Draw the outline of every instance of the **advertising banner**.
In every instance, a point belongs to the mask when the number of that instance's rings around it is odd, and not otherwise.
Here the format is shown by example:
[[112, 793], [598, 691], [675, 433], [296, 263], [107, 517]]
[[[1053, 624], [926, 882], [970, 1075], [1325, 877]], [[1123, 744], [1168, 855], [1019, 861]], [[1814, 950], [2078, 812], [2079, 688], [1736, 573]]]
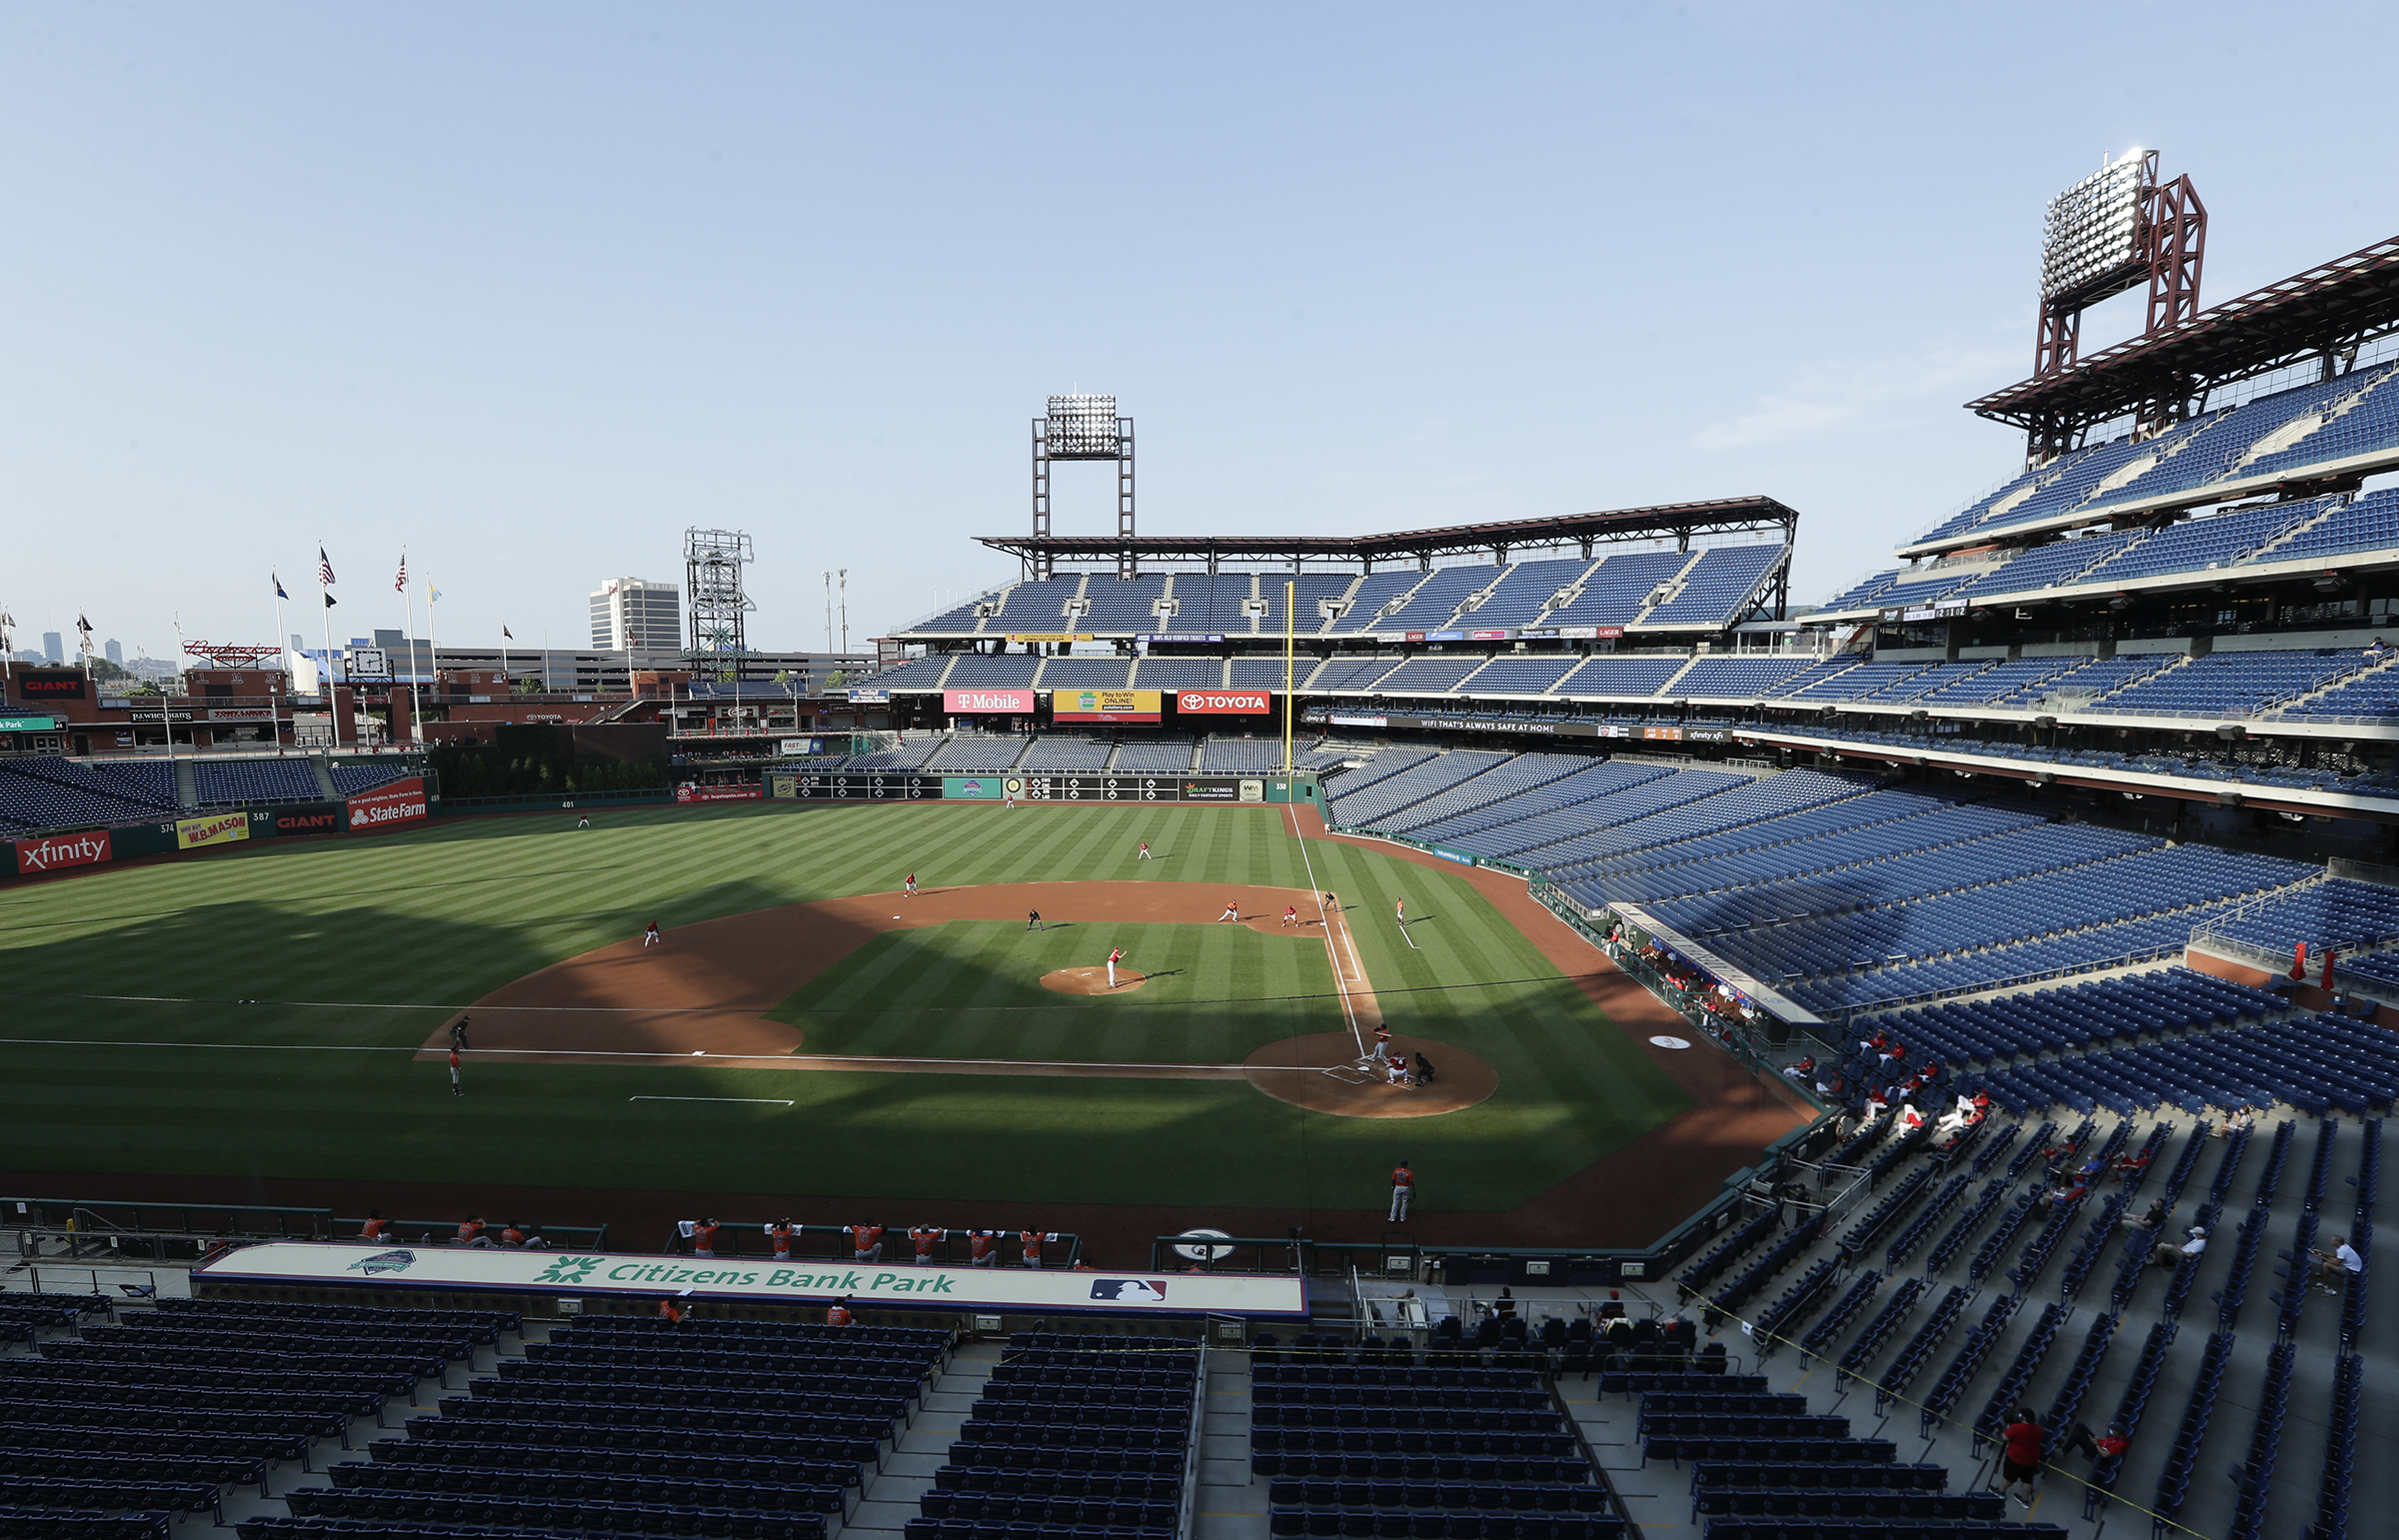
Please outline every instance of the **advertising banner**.
[[47, 714], [30, 715], [10, 714], [0, 714], [0, 732], [53, 732], [59, 725], [59, 719]]
[[348, 826], [354, 831], [390, 826], [403, 821], [424, 818], [429, 814], [428, 802], [423, 777], [407, 777], [350, 797], [346, 801]]
[[206, 712], [206, 719], [211, 722], [262, 723], [276, 720], [276, 712], [271, 708], [246, 709], [242, 708], [211, 709]]
[[269, 809], [270, 825], [264, 832], [274, 836], [341, 833], [348, 826], [345, 808], [341, 802], [315, 802], [282, 805]]
[[611, 1253], [302, 1242], [271, 1242], [239, 1248], [193, 1270], [194, 1277], [216, 1281], [348, 1286], [383, 1285], [452, 1291], [515, 1290], [552, 1297], [687, 1294], [700, 1299], [759, 1304], [823, 1303], [839, 1294], [878, 1308], [919, 1306], [953, 1312], [1139, 1311], [1172, 1316], [1225, 1315], [1306, 1317], [1306, 1283], [1296, 1276], [864, 1265], [819, 1261], [776, 1262], [763, 1258], [707, 1258]]
[[15, 869], [18, 874], [30, 874], [103, 863], [113, 858], [111, 833], [106, 829], [14, 841]]
[[26, 701], [84, 699], [87, 694], [87, 681], [81, 672], [70, 670], [19, 670], [14, 677], [15, 694]]
[[1221, 644], [1224, 640], [1224, 634], [1208, 633], [1192, 633], [1188, 634], [1141, 634], [1135, 639], [1141, 643], [1158, 643], [1211, 645]]
[[855, 705], [865, 705], [869, 704], [888, 705], [891, 700], [892, 692], [888, 689], [853, 688], [846, 692], [848, 700]]
[[1267, 713], [1271, 708], [1270, 696], [1265, 692], [1180, 692], [1177, 697], [1178, 714], [1224, 715], [1250, 715]]
[[1008, 640], [1012, 643], [1054, 644], [1070, 644], [1095, 641], [1093, 634], [1085, 633], [1011, 633]]
[[1032, 689], [996, 690], [947, 690], [943, 692], [943, 711], [951, 715], [1002, 714], [1027, 714], [1035, 711], [1036, 697]]
[[179, 849], [190, 849], [245, 840], [250, 837], [250, 815], [244, 810], [175, 820], [176, 844]]
[[1059, 722], [1131, 722], [1154, 723], [1162, 720], [1164, 692], [1155, 691], [1084, 690], [1052, 692], [1053, 720]]
[[996, 774], [986, 775], [953, 775], [944, 777], [942, 794], [945, 799], [1000, 799], [1008, 788], [1007, 777]]
[[1328, 714], [1325, 720], [1331, 726], [1386, 728], [1389, 724], [1389, 719], [1384, 716], [1377, 716], [1336, 713]]
[[720, 802], [762, 799], [766, 793], [766, 788], [759, 784], [699, 784], [686, 782], [676, 786], [676, 801], [682, 803]]
[[1438, 857], [1469, 866], [1477, 864], [1477, 858], [1474, 854], [1436, 845], [1429, 852]]

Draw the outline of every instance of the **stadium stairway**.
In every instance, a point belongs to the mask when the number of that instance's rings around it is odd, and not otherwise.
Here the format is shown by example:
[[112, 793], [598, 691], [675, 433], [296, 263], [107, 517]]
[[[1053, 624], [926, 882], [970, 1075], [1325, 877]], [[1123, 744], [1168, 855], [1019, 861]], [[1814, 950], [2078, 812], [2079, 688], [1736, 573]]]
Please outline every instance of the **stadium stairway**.
[[934, 1489], [936, 1472], [949, 1462], [964, 1423], [1003, 1356], [1000, 1344], [987, 1341], [955, 1349], [944, 1371], [923, 1397], [922, 1407], [879, 1472], [866, 1480], [861, 1501], [846, 1520], [840, 1532], [881, 1540], [898, 1540], [910, 1520], [920, 1517], [923, 1494]]
[[318, 783], [322, 798], [330, 801], [343, 799], [334, 781], [325, 755], [310, 755], [307, 762]]
[[173, 763], [177, 799], [181, 807], [192, 808], [199, 805], [199, 794], [196, 779], [196, 771], [193, 760], [177, 756]]

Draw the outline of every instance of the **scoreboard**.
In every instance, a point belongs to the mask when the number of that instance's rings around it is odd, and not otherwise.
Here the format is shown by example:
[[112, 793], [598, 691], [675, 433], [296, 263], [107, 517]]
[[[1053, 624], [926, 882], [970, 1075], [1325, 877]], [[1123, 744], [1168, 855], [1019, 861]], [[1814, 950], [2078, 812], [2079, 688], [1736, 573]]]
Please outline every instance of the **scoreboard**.
[[1261, 802], [1267, 800], [1265, 779], [1256, 776], [1112, 773], [1040, 773], [1000, 772], [973, 774], [859, 770], [840, 771], [778, 770], [768, 772], [768, 795], [780, 799], [833, 800], [993, 800], [1011, 797], [1025, 801], [1146, 802]]

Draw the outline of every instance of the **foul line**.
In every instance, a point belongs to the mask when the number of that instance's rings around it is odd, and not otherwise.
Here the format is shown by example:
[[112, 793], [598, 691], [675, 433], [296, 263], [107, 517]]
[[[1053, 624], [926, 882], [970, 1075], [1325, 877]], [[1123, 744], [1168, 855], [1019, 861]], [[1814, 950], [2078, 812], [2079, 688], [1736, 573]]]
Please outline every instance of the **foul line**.
[[[1324, 893], [1313, 870], [1306, 840], [1297, 822], [1295, 804], [1285, 803], [1285, 809], [1291, 831], [1301, 847], [1303, 862], [1309, 878], [1311, 895], [1318, 907], [1326, 948], [1354, 1045], [1362, 1057], [1365, 1051], [1363, 1038], [1332, 934], [1334, 918], [1323, 902]], [[1348, 939], [1345, 919], [1342, 923], [1343, 936]], [[1361, 965], [1357, 971], [1362, 984], [1363, 976]], [[1353, 963], [1355, 958], [1353, 941], [1351, 948]]]
[[629, 1103], [644, 1100], [667, 1101], [720, 1102], [754, 1104], [775, 1104], [790, 1107], [795, 1105], [794, 1100], [778, 1098], [695, 1097], [681, 1096], [636, 1095], [628, 1097]]

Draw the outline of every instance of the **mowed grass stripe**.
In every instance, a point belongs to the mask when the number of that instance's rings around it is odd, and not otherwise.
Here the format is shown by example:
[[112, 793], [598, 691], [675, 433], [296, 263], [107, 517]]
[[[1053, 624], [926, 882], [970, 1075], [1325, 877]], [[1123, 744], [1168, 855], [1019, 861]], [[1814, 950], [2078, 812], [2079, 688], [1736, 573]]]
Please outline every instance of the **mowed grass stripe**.
[[[396, 1054], [11, 1047], [13, 1114], [0, 1129], [0, 1159], [13, 1169], [292, 1175], [754, 1191], [787, 1180], [815, 1191], [1210, 1204], [1373, 1204], [1394, 1157], [1416, 1162], [1426, 1209], [1511, 1207], [1682, 1107], [1670, 1083], [1461, 879], [1364, 847], [1312, 843], [1318, 878], [1349, 902], [1358, 946], [1396, 1027], [1468, 1047], [1500, 1070], [1501, 1092], [1477, 1109], [1398, 1125], [1306, 1114], [1233, 1084], [470, 1064], [470, 1095], [450, 1098], [443, 1069]], [[970, 991], [981, 1004], [915, 1012], [960, 1056], [1068, 1056], [1100, 1033], [1111, 1056], [1205, 1059], [1196, 1046], [1338, 1025], [1337, 1001], [1312, 1001], [1284, 1019], [1265, 996], [1330, 992], [1321, 946], [1264, 935], [1253, 958], [1191, 961], [1178, 929], [1206, 933], [1226, 883], [1304, 887], [1305, 867], [1279, 807], [1048, 806], [887, 806], [602, 809], [593, 830], [574, 831], [571, 815], [477, 820], [360, 840], [294, 841], [17, 889], [0, 897], [0, 980], [20, 989], [430, 1003], [425, 1011], [306, 1010], [267, 1005], [14, 1001], [15, 1036], [413, 1045], [447, 1004], [638, 930], [813, 898], [894, 889], [913, 867], [931, 884], [1133, 878], [1194, 883], [1193, 924], [1144, 926], [1135, 965], [1190, 969], [1197, 998], [1240, 998], [1232, 1011], [1174, 1003], [1169, 979], [1139, 1015], [998, 1011], [998, 976], [1035, 961], [1002, 926], [936, 987]], [[680, 1094], [793, 1097], [795, 1115], [764, 1120], [723, 1107], [626, 1102], [668, 1078]], [[1388, 915], [1400, 892], [1425, 922], [1410, 952]], [[1097, 925], [1061, 941], [1078, 964], [1105, 957]], [[1422, 983], [1467, 985], [1450, 993], [1399, 993]], [[1144, 837], [1162, 858], [1134, 859]]]

